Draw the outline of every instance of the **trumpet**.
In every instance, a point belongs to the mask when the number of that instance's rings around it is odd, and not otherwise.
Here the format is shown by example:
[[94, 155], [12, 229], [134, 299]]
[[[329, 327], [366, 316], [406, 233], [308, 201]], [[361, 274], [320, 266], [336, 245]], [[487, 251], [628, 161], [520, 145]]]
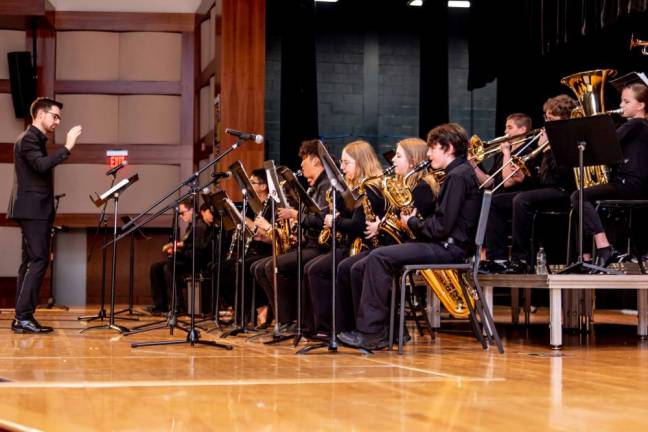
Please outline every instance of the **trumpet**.
[[511, 135], [513, 136], [505, 135], [501, 136], [488, 141], [482, 141], [478, 135], [474, 135], [470, 138], [468, 151], [469, 153], [469, 161], [473, 160], [480, 164], [483, 160], [493, 156], [500, 152], [500, 143], [509, 142], [513, 146], [524, 142], [530, 137], [535, 135], [540, 132], [543, 128], [537, 128], [523, 134]]
[[648, 41], [644, 41], [636, 38], [635, 39], [634, 34], [631, 34], [630, 46], [630, 50], [640, 46], [642, 47], [641, 52], [642, 55], [648, 56]]

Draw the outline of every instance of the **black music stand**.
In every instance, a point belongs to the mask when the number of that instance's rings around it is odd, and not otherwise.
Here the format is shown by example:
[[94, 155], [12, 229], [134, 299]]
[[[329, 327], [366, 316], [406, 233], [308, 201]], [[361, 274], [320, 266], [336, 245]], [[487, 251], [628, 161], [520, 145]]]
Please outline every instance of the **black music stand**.
[[[350, 210], [361, 204], [361, 201], [347, 185], [342, 174], [337, 167], [335, 163], [324, 145], [320, 142], [318, 145], [319, 156], [331, 185], [332, 208], [330, 210], [332, 216], [331, 229], [331, 244], [332, 264], [331, 268], [332, 278], [332, 294], [331, 334], [328, 342], [319, 342], [308, 345], [301, 349], [295, 354], [305, 354], [313, 350], [320, 348], [326, 348], [331, 352], [337, 352], [336, 308], [336, 274], [337, 276], [336, 244], [337, 194], [339, 193], [343, 199], [345, 206]], [[371, 351], [361, 347], [349, 347], [360, 351], [370, 355]]]
[[297, 203], [298, 214], [297, 225], [297, 267], [298, 271], [297, 308], [297, 328], [293, 343], [293, 347], [297, 346], [303, 336], [303, 331], [302, 327], [303, 321], [302, 313], [303, 309], [302, 301], [303, 297], [302, 268], [302, 242], [301, 221], [304, 209], [313, 214], [320, 214], [321, 210], [304, 189], [300, 182], [292, 171], [286, 167], [281, 166], [277, 168], [278, 173], [286, 180], [285, 190], [292, 200]]
[[584, 171], [585, 166], [617, 163], [622, 160], [623, 156], [612, 120], [609, 115], [595, 115], [585, 117], [547, 122], [545, 126], [547, 135], [558, 166], [562, 166], [579, 168], [578, 207], [578, 256], [576, 262], [566, 267], [561, 273], [581, 273], [585, 271], [601, 272], [611, 274], [621, 274], [617, 271], [583, 262], [583, 205]]
[[115, 324], [115, 308], [116, 286], [117, 243], [118, 221], [119, 208], [118, 207], [119, 197], [126, 189], [139, 180], [138, 174], [135, 174], [130, 177], [122, 180], [101, 195], [97, 195], [94, 202], [97, 207], [104, 205], [108, 201], [112, 199], [114, 204], [113, 225], [112, 257], [111, 276], [111, 305], [108, 324], [89, 327], [82, 329], [80, 333], [92, 330], [115, 330], [122, 334], [129, 332], [128, 328]]
[[[126, 313], [130, 316], [142, 316], [145, 314], [133, 311], [134, 283], [134, 277], [135, 269], [134, 271], [135, 255], [135, 239], [144, 240], [150, 240], [150, 238], [143, 233], [141, 229], [138, 229], [133, 231], [130, 235], [129, 267], [129, 280], [128, 303], [128, 307], [119, 311], [115, 312], [115, 315]], [[124, 224], [130, 223], [131, 218], [129, 215], [125, 215], [120, 218]]]

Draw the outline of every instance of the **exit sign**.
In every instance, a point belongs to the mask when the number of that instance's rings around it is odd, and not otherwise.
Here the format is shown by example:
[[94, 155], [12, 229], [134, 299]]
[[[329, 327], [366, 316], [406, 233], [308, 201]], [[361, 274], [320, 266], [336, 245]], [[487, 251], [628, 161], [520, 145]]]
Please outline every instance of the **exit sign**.
[[107, 150], [106, 153], [107, 158], [109, 167], [112, 168], [128, 160], [128, 150]]

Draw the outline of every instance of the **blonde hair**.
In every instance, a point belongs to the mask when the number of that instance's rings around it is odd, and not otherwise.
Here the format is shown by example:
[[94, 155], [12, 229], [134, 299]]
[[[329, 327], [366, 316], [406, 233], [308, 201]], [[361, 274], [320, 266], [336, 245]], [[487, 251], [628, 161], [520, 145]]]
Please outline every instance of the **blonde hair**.
[[[419, 138], [405, 138], [397, 143], [397, 146], [400, 146], [411, 165], [414, 166], [423, 161], [427, 160], [427, 153], [428, 147], [427, 142]], [[440, 187], [435, 177], [427, 172], [422, 170], [410, 176], [407, 180], [407, 187], [411, 190], [413, 190], [422, 178], [431, 188], [435, 196], [438, 195]]]
[[382, 169], [374, 149], [367, 141], [361, 140], [357, 140], [346, 145], [343, 149], [356, 163], [356, 176], [352, 179], [347, 179], [350, 187], [357, 187], [362, 179], [368, 177], [380, 176]]

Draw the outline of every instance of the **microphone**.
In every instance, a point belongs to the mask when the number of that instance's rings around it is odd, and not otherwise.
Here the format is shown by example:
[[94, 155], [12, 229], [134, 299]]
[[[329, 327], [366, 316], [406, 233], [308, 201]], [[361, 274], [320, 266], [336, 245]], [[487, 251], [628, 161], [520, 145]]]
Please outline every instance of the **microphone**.
[[232, 129], [227, 128], [226, 127], [225, 132], [229, 134], [237, 137], [243, 140], [251, 140], [258, 144], [262, 143], [264, 141], [264, 137], [261, 135], [257, 135], [239, 131]]
[[58, 199], [57, 200], [66, 196], [66, 193], [62, 193], [62, 194], [55, 195], [54, 198], [54, 199]]
[[125, 160], [118, 165], [110, 169], [110, 170], [105, 173], [107, 175], [105, 176], [115, 175], [119, 170], [128, 165], [128, 161], [126, 160]]
[[211, 176], [214, 179], [229, 178], [232, 174], [232, 172], [230, 171], [226, 171], [224, 172], [220, 172], [212, 173]]

